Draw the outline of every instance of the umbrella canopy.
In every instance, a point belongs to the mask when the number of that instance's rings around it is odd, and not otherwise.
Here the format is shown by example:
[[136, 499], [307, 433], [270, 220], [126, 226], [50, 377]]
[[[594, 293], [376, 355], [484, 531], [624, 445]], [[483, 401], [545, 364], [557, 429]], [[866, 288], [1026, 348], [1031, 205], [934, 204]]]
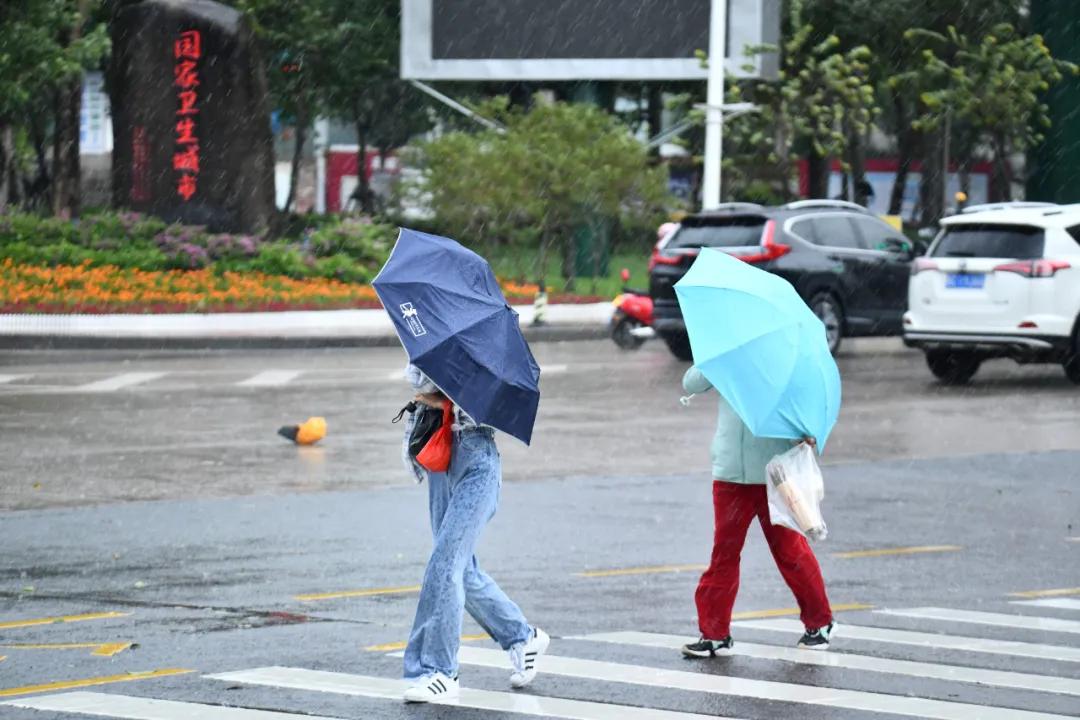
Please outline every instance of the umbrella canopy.
[[402, 228], [391, 255], [372, 284], [391, 319], [410, 360], [477, 423], [490, 425], [529, 444], [539, 401], [539, 368], [520, 329], [517, 313], [510, 308], [487, 261], [451, 239]]
[[823, 325], [788, 281], [714, 249], [704, 248], [686, 275], [674, 286], [687, 327], [695, 364], [756, 436], [797, 439], [808, 436], [816, 439], [822, 451], [838, 417], [841, 401], [840, 373], [829, 350]]

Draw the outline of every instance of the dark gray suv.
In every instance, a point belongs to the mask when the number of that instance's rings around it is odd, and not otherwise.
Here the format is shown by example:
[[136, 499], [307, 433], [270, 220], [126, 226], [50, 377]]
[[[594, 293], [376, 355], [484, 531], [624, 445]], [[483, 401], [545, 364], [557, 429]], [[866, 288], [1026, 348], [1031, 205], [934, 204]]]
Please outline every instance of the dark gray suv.
[[831, 350], [836, 351], [845, 336], [893, 335], [901, 333], [911, 264], [916, 252], [911, 242], [901, 233], [865, 209], [851, 202], [824, 201], [799, 201], [774, 208], [745, 203], [729, 203], [717, 209], [687, 216], [674, 233], [658, 243], [650, 260], [650, 294], [654, 302], [654, 328], [675, 355], [683, 360], [691, 360], [689, 343], [673, 285], [685, 274], [702, 247], [717, 248], [788, 280], [825, 324]]

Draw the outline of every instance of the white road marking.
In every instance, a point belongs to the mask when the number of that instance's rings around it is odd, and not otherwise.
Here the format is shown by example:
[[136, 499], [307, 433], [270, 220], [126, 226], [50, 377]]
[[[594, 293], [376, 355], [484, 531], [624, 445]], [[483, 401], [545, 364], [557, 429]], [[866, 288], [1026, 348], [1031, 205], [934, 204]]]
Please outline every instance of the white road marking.
[[28, 374], [0, 374], [0, 384], [5, 384], [10, 383], [14, 381], [32, 377], [32, 375]]
[[103, 693], [75, 692], [42, 696], [3, 703], [11, 706], [44, 711], [60, 712], [134, 720], [335, 720], [323, 716], [210, 705], [197, 703], [170, 701]]
[[550, 365], [541, 365], [540, 367], [541, 375], [549, 374], [560, 374], [568, 371], [568, 365], [564, 364], [552, 364]]
[[[705, 720], [707, 716], [694, 714], [525, 694], [488, 691], [462, 688], [459, 699], [442, 701], [437, 704], [528, 715], [564, 718], [568, 720]], [[407, 684], [402, 680], [284, 667], [268, 667], [213, 675], [207, 677], [228, 682], [369, 697], [391, 699], [399, 702]]]
[[75, 392], [110, 392], [123, 388], [145, 383], [166, 376], [166, 372], [133, 372], [122, 374], [71, 388]]
[[[976, 652], [1070, 662], [1080, 662], [1080, 648], [1011, 641], [997, 640], [853, 625], [844, 623], [838, 627], [838, 636], [847, 639], [927, 647], [938, 649]], [[735, 626], [760, 630], [782, 632], [798, 637], [805, 629], [798, 621], [784, 619], [740, 621]]]
[[[541, 673], [602, 681], [716, 694], [762, 700], [771, 700], [928, 718], [937, 720], [1063, 720], [1066, 716], [1013, 709], [895, 695], [732, 677], [728, 676], [556, 656], [545, 656], [538, 666]], [[459, 663], [506, 669], [511, 668], [506, 652], [470, 647], [460, 647]]]
[[303, 371], [291, 370], [271, 370], [261, 372], [238, 383], [237, 386], [258, 387], [266, 387], [286, 385], [297, 377], [301, 375]]
[[927, 619], [1044, 631], [1068, 633], [1080, 633], [1080, 621], [985, 612], [932, 607], [920, 607], [918, 608], [874, 610], [875, 613], [904, 617]]
[[[754, 644], [739, 641], [735, 644], [732, 654], [742, 656], [810, 665], [851, 669], [908, 676], [1074, 695], [1080, 695], [1080, 680], [1007, 671], [1000, 671], [941, 664], [889, 659], [859, 654], [835, 652], [818, 652], [789, 647]], [[676, 650], [691, 639], [679, 636], [639, 632], [611, 632], [567, 638]], [[837, 633], [842, 638], [844, 626], [839, 626]]]
[[1044, 598], [1046, 599], [1015, 601], [1011, 601], [1011, 604], [1023, 606], [1027, 606], [1051, 608], [1071, 610], [1080, 610], [1080, 599], [1070, 598]]

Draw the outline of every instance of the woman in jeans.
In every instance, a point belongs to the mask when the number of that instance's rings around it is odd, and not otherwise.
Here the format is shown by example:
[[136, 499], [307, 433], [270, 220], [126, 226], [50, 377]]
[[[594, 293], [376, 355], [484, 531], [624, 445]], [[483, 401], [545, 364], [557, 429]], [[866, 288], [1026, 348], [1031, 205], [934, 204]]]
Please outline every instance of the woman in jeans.
[[[549, 637], [540, 629], [529, 625], [520, 609], [478, 565], [474, 552], [482, 530], [496, 511], [501, 483], [501, 465], [492, 427], [476, 424], [459, 408], [455, 407], [452, 456], [446, 473], [427, 472], [408, 455], [409, 427], [406, 431], [405, 460], [418, 479], [428, 478], [430, 519], [435, 543], [424, 574], [416, 615], [404, 657], [404, 676], [410, 683], [403, 696], [407, 703], [456, 698], [459, 694], [458, 655], [464, 610], [469, 612], [479, 625], [509, 653], [513, 669], [509, 681], [516, 690], [531, 683], [537, 672], [536, 662], [549, 645]], [[405, 372], [416, 393], [415, 401], [441, 409], [448, 400], [420, 370], [410, 365]]]
[[[720, 397], [717, 428], [711, 447], [715, 533], [710, 565], [701, 578], [695, 595], [701, 639], [681, 648], [686, 657], [711, 657], [731, 650], [734, 644], [730, 632], [731, 616], [739, 584], [740, 555], [750, 523], [757, 517], [773, 557], [784, 579], [796, 598], [806, 631], [798, 643], [798, 647], [827, 650], [834, 624], [819, 565], [806, 539], [796, 531], [770, 523], [766, 489], [766, 466], [771, 459], [791, 448], [791, 441], [755, 437], [728, 404]], [[713, 386], [698, 369], [691, 367], [683, 377], [683, 388], [692, 395], [708, 391]], [[802, 442], [815, 443], [811, 437]]]

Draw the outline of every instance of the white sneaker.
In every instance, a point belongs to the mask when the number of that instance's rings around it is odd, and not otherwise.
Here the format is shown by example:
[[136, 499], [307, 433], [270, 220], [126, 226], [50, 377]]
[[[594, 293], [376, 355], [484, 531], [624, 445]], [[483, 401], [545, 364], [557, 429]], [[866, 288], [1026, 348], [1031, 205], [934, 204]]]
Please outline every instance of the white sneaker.
[[524, 688], [536, 678], [537, 671], [536, 664], [539, 659], [546, 651], [550, 642], [550, 638], [542, 629], [534, 628], [532, 635], [527, 641], [514, 646], [508, 650], [513, 668], [510, 678], [510, 683], [513, 688], [518, 689]]
[[457, 699], [460, 695], [460, 685], [458, 680], [447, 676], [440, 671], [432, 675], [416, 679], [404, 692], [403, 698], [406, 703], [414, 702], [418, 703]]

